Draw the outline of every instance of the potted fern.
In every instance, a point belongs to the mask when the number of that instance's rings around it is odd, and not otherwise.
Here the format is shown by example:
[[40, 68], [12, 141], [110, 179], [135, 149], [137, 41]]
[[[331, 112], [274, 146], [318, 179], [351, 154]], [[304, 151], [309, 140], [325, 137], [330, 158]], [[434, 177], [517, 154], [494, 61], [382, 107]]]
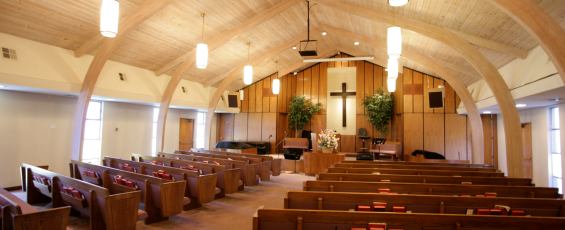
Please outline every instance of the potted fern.
[[388, 131], [387, 125], [389, 124], [393, 110], [394, 102], [394, 96], [391, 94], [384, 94], [383, 88], [379, 88], [374, 95], [365, 95], [365, 99], [363, 99], [363, 104], [367, 112], [364, 116], [369, 116], [371, 122], [375, 129], [379, 131], [380, 135], [383, 136], [387, 135]]
[[298, 133], [302, 131], [305, 125], [309, 123], [315, 113], [319, 113], [321, 110], [321, 102], [314, 105], [308, 100], [307, 100], [305, 96], [301, 96], [295, 95], [290, 102], [289, 123], [290, 127], [295, 127], [295, 137], [298, 137]]

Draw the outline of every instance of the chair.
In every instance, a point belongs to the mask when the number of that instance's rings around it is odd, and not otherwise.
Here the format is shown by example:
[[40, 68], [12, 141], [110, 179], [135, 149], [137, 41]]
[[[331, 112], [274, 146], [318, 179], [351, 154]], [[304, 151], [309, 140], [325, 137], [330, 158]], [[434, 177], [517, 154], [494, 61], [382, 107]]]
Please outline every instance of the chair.
[[362, 141], [363, 139], [363, 147], [361, 148], [362, 152], [358, 152], [357, 159], [358, 160], [367, 160], [371, 161], [375, 158], [373, 158], [373, 154], [371, 153], [366, 152], [367, 148], [365, 146], [365, 140], [372, 138], [369, 136], [367, 136], [367, 132], [365, 128], [360, 128], [358, 131], [358, 136]]
[[293, 173], [297, 174], [296, 167], [296, 161], [300, 159], [304, 150], [308, 150], [309, 146], [309, 140], [306, 138], [285, 138], [283, 144], [283, 149], [287, 149], [286, 150], [284, 154], [285, 159], [294, 160], [295, 162], [295, 170]]
[[373, 138], [372, 144], [379, 145], [379, 147], [378, 151], [376, 150], [369, 150], [369, 152], [373, 153], [375, 157], [374, 158], [378, 160], [380, 160], [380, 154], [384, 149], [380, 146], [386, 142], [386, 138]]

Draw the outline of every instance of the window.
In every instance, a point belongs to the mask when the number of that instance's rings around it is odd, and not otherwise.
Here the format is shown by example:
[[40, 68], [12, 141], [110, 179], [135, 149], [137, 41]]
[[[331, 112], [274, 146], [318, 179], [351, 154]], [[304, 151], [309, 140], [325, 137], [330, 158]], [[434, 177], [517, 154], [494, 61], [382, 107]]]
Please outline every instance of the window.
[[88, 107], [85, 125], [82, 157], [82, 161], [94, 164], [100, 164], [101, 148], [101, 139], [102, 117], [102, 102], [91, 101]]
[[153, 121], [152, 144], [152, 148], [151, 152], [156, 155], [158, 151], [156, 143], [157, 141], [157, 124], [159, 112], [159, 108], [154, 108], [153, 113]]
[[204, 148], [205, 138], [205, 125], [206, 113], [202, 112], [198, 112], [197, 121], [197, 125], [196, 144], [196, 148]]
[[562, 191], [562, 183], [561, 150], [560, 135], [559, 112], [559, 107], [554, 107], [550, 109], [550, 143], [552, 167], [552, 182], [554, 187], [558, 187], [560, 194]]

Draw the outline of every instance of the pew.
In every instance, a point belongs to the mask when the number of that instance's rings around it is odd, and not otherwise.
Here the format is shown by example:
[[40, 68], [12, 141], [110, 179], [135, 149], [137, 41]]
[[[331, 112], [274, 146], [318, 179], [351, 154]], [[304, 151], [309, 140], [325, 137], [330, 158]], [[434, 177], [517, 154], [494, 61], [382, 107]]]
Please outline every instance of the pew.
[[532, 199], [518, 198], [496, 197], [472, 197], [450, 196], [408, 195], [393, 195], [381, 194], [326, 192], [310, 192], [290, 191], [285, 195], [284, 202], [284, 209], [334, 210], [347, 211], [351, 209], [356, 209], [357, 205], [370, 206], [375, 202], [380, 202], [387, 203], [385, 212], [392, 212], [392, 206], [398, 206], [405, 207], [407, 212], [416, 213], [455, 214], [466, 214], [467, 209], [491, 209], [496, 205], [501, 205], [508, 206], [513, 210], [520, 210], [525, 212], [525, 215], [553, 217], [565, 217], [565, 200], [547, 199]]
[[271, 171], [273, 176], [279, 176], [281, 172], [282, 160], [283, 159], [276, 159], [270, 156], [256, 155], [252, 154], [240, 153], [225, 151], [227, 149], [221, 149], [209, 150], [193, 148], [189, 151], [176, 150], [175, 153], [178, 151], [184, 154], [184, 152], [206, 152], [223, 155], [232, 156], [242, 156], [251, 158], [255, 158], [262, 159], [262, 161], [270, 161], [271, 163]]
[[406, 165], [402, 165], [384, 164], [380, 165], [372, 164], [350, 163], [336, 163], [334, 167], [339, 168], [375, 168], [404, 169], [427, 170], [443, 170], [466, 171], [471, 171], [494, 172], [498, 172], [498, 170], [494, 168], [475, 168], [467, 167], [445, 166], [438, 166]]
[[62, 230], [69, 229], [67, 226], [71, 208], [70, 206], [50, 209], [41, 211], [30, 205], [4, 189], [0, 188], [0, 229], [9, 230], [40, 229], [47, 229]]
[[[119, 229], [130, 230], [136, 229], [136, 221], [145, 219], [148, 216], [146, 212], [139, 210], [139, 203], [142, 196], [141, 191], [134, 191], [111, 195], [108, 189], [83, 181], [71, 178], [24, 163], [22, 168], [26, 173], [25, 181], [27, 186], [26, 199], [29, 204], [52, 202], [53, 208], [70, 206], [72, 209], [70, 212], [72, 216], [84, 215], [89, 217], [91, 230], [115, 230]], [[68, 187], [73, 188], [82, 194], [85, 198], [81, 199], [71, 196], [63, 191]], [[33, 179], [36, 177], [41, 177], [48, 181], [47, 186]]]
[[186, 152], [184, 153], [170, 153], [172, 154], [187, 155], [191, 155], [205, 157], [224, 159], [229, 159], [241, 161], [249, 161], [250, 164], [255, 164], [258, 166], [257, 169], [257, 174], [263, 182], [264, 181], [270, 180], [271, 166], [271, 162], [263, 162], [262, 159], [242, 157], [240, 156], [229, 156], [211, 153], [193, 152]]
[[343, 161], [340, 163], [350, 163], [371, 164], [383, 164], [404, 165], [413, 165], [434, 166], [448, 166], [465, 167], [469, 167], [488, 168], [493, 168], [495, 167], [490, 165], [484, 164], [475, 164], [453, 163], [448, 163], [450, 164], [442, 163], [418, 162], [396, 161], [364, 161], [350, 160], [346, 160], [348, 161]]
[[214, 173], [217, 174], [216, 186], [222, 191], [216, 195], [216, 199], [225, 197], [226, 194], [231, 194], [237, 192], [240, 185], [240, 169], [235, 169], [230, 166], [209, 164], [201, 163], [194, 161], [183, 160], [179, 160], [171, 158], [155, 157], [137, 154], [132, 154], [132, 160], [134, 161], [150, 163], [154, 161], [160, 163], [164, 166], [172, 167], [176, 168], [187, 167], [191, 165], [200, 170], [202, 170], [203, 174], [210, 174]]
[[317, 180], [342, 181], [358, 181], [379, 182], [383, 182], [387, 180], [392, 183], [423, 183], [446, 184], [461, 184], [464, 182], [469, 182], [474, 185], [478, 185], [523, 186], [534, 186], [532, 183], [532, 179], [526, 178], [512, 178], [490, 177], [467, 177], [441, 176], [435, 175], [431, 176], [427, 175], [405, 175], [383, 174], [365, 174], [343, 173], [321, 173], [316, 175]]
[[[191, 155], [168, 153], [161, 152], [157, 154], [161, 157], [183, 160], [188, 161], [198, 161], [200, 162], [207, 161], [210, 163], [217, 162], [224, 166], [228, 168], [234, 169], [239, 169], [240, 173], [240, 182], [242, 182], [247, 186], [253, 186], [259, 184], [259, 176], [257, 173], [257, 169], [260, 167], [256, 164], [250, 164], [248, 160], [240, 161], [242, 160], [233, 160], [208, 157], [194, 156], [196, 155], [190, 154]], [[244, 185], [240, 183], [238, 191], [244, 190]]]
[[558, 193], [558, 189], [554, 188], [523, 186], [508, 186], [486, 185], [471, 185], [449, 184], [437, 184], [393, 183], [371, 182], [335, 181], [305, 181], [303, 184], [303, 191], [318, 191], [341, 192], [376, 192], [380, 189], [388, 189], [392, 192], [401, 194], [442, 195], [483, 195], [487, 192], [496, 192], [498, 197], [511, 197], [534, 198], [562, 198], [562, 195]]
[[[25, 170], [20, 170], [21, 181], [22, 185], [22, 191], [25, 192], [26, 192], [26, 187], [25, 178], [27, 178], [25, 174], [26, 173]], [[49, 166], [47, 165], [43, 165], [45, 166], [35, 166], [46, 170], [49, 170]]]
[[[148, 216], [145, 220], [145, 224], [149, 224], [161, 221], [167, 220], [172, 216], [176, 215], [182, 212], [184, 206], [190, 203], [190, 199], [184, 197], [186, 185], [186, 181], [171, 181], [127, 171], [71, 160], [71, 166], [72, 174], [77, 179], [86, 181], [98, 185], [100, 185], [109, 190], [111, 194], [118, 194], [124, 192], [140, 191], [142, 199], [139, 201], [144, 204], [144, 209]], [[133, 188], [119, 184], [115, 180], [116, 176], [120, 176], [125, 179], [138, 186]], [[97, 178], [90, 177], [84, 174], [89, 171], [101, 175]]]
[[172, 176], [177, 181], [186, 181], [185, 197], [190, 198], [190, 203], [184, 206], [183, 210], [187, 210], [202, 207], [202, 204], [208, 203], [214, 200], [215, 195], [222, 191], [216, 187], [217, 174], [200, 175], [200, 173], [195, 171], [169, 167], [121, 159], [106, 156], [103, 162], [105, 166], [120, 169], [120, 165], [127, 167], [129, 167], [136, 172], [147, 175], [154, 176], [153, 172], [158, 173], [163, 170], [168, 175]]
[[349, 230], [352, 228], [358, 228], [367, 229], [368, 223], [386, 223], [389, 229], [418, 230], [482, 230], [487, 229], [491, 230], [498, 229], [548, 229], [552, 230], [565, 229], [565, 218], [551, 217], [525, 217], [511, 216], [502, 218], [490, 216], [442, 214], [397, 213], [377, 212], [349, 212], [343, 211], [309, 210], [271, 209], [259, 208], [253, 217], [253, 230], [332, 230], [336, 229], [341, 230]]
[[325, 170], [328, 173], [344, 173], [367, 174], [387, 174], [410, 175], [430, 175], [453, 176], [480, 177], [505, 177], [504, 172], [486, 172], [464, 171], [456, 171], [434, 170], [423, 170], [419, 169], [415, 170], [411, 169], [395, 169], [385, 168], [381, 169], [371, 168], [329, 168]]

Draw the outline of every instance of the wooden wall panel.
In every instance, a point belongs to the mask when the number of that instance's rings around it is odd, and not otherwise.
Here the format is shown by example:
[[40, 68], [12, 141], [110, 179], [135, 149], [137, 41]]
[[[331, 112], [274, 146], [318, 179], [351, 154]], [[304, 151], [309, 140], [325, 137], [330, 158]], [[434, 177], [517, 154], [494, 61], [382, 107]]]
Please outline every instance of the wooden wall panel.
[[217, 135], [216, 140], [219, 141], [233, 141], [234, 137], [234, 114], [230, 113], [222, 113], [218, 115]]
[[[443, 80], [435, 78], [434, 79], [434, 88], [436, 88], [436, 89], [441, 85], [443, 85]], [[434, 111], [434, 113], [444, 113], [444, 108], [441, 108], [437, 109], [433, 109]], [[445, 107], [445, 100], [444, 98], [442, 104], [444, 104]]]
[[319, 114], [327, 114], [327, 70], [328, 64], [329, 63], [325, 62], [324, 63], [320, 63], [320, 67], [319, 86], [319, 94], [318, 92], [319, 98], [319, 103], [322, 103], [322, 110]]
[[[357, 140], [356, 135], [341, 135], [340, 140], [340, 144], [338, 147], [339, 150], [344, 153], [356, 153], [355, 148]], [[370, 143], [366, 143], [366, 146], [369, 146]]]
[[240, 114], [235, 114], [234, 129], [234, 141], [247, 141], [248, 121], [248, 113], [238, 113]]
[[311, 80], [312, 78], [311, 91], [311, 100], [312, 104], [315, 104], [319, 102], [319, 80], [320, 68], [320, 64], [318, 64], [312, 67], [312, 69]]
[[[365, 128], [367, 131], [367, 136], [373, 137], [373, 129], [372, 125], [369, 121], [369, 117], [361, 114], [357, 114], [359, 115], [356, 115], [356, 131], [355, 129], [356, 135], [356, 152], [360, 152], [363, 145], [363, 141], [358, 137], [358, 130], [361, 128]], [[367, 153], [370, 146], [371, 139], [367, 139], [366, 141], [365, 139], [365, 146], [367, 149]]]
[[312, 98], [311, 92], [312, 84], [312, 68], [309, 68], [303, 71], [303, 94], [304, 94], [306, 99], [309, 100]]
[[364, 108], [365, 107], [361, 104], [364, 97], [364, 93], [365, 69], [364, 61], [358, 61], [358, 63], [356, 66], [356, 103], [357, 101], [356, 110], [356, 114], [363, 114], [365, 113]]
[[445, 156], [447, 160], [467, 160], [467, 140], [466, 142], [467, 134], [467, 117], [463, 115], [453, 114], [445, 114]]
[[459, 108], [460, 104], [461, 104], [461, 100], [459, 96], [457, 94], [455, 95], [456, 97], [456, 109]]
[[497, 119], [497, 114], [492, 114], [493, 123], [492, 124], [492, 130], [493, 137], [492, 135], [493, 147], [493, 162], [494, 162], [493, 166], [496, 168], [498, 168], [498, 144]]
[[[283, 107], [286, 90], [286, 84], [284, 80], [286, 77], [287, 76], [282, 76], [284, 77], [279, 78], [281, 88], [279, 94], [277, 98], [277, 112], [281, 113], [285, 111], [284, 110]], [[278, 77], [278, 72], [277, 75]]]
[[404, 138], [403, 144], [404, 146], [404, 152], [405, 160], [408, 159], [412, 152], [416, 150], [422, 150], [424, 146], [424, 140], [423, 142], [424, 134], [424, 123], [423, 114], [406, 113], [402, 116], [404, 116], [404, 132], [403, 130]]
[[[341, 61], [337, 61], [333, 63], [335, 63], [335, 68], [340, 68], [342, 67], [342, 63]], [[342, 56], [342, 54], [339, 54], [334, 57], [336, 58], [341, 58]]]
[[256, 112], [256, 84], [252, 84], [247, 88], [245, 88], [249, 90], [249, 111], [250, 113], [255, 112]]
[[[393, 94], [395, 103], [393, 110], [393, 114], [399, 114], [403, 112], [403, 105], [404, 101], [403, 99], [404, 91], [403, 84], [404, 86], [403, 79], [404, 81], [404, 76], [401, 74], [399, 74], [399, 79], [398, 77], [396, 83], [397, 87], [396, 90]], [[386, 85], [386, 83], [382, 83], [385, 85]]]
[[249, 112], [249, 88], [245, 88], [244, 90], [243, 88], [244, 96], [244, 100], [242, 102], [242, 106], [241, 111], [242, 113], [246, 113]]
[[314, 115], [311, 121], [311, 131], [318, 134], [322, 131], [326, 129], [327, 119], [327, 115]]
[[[280, 87], [279, 89], [279, 93], [277, 97], [270, 97], [269, 110], [272, 114], [273, 113], [277, 112], [278, 102], [278, 98], [282, 96], [281, 95], [282, 91]], [[272, 88], [272, 84], [273, 80], [278, 78], [278, 74], [273, 74], [270, 79], [270, 84]], [[278, 85], [281, 87], [282, 87], [282, 85]]]
[[296, 75], [292, 74], [291, 77], [290, 82], [291, 80], [291, 94], [289, 100], [289, 106], [290, 104], [290, 99], [293, 97], [297, 94], [297, 86], [298, 88], [297, 83], [298, 83], [297, 78], [298, 74]]
[[[277, 129], [276, 131], [277, 123], [277, 114], [275, 113], [263, 113], [262, 120], [263, 118], [262, 123], [261, 128], [262, 126], [261, 137], [262, 135], [261, 141], [264, 142], [269, 142], [271, 147], [270, 148], [270, 153], [273, 154], [276, 152], [274, 148], [276, 144], [276, 140]], [[270, 138], [268, 137], [271, 136]]]
[[263, 86], [262, 82], [258, 82], [256, 85], [255, 89], [256, 89], [255, 95], [256, 101], [255, 112], [263, 112], [263, 105], [262, 101], [263, 97]]
[[424, 75], [423, 86], [423, 96], [424, 101], [423, 106], [423, 112], [428, 113], [433, 113], [433, 109], [430, 109], [429, 106], [429, 99], [428, 95], [430, 87], [431, 88], [433, 88], [434, 78], [428, 75]]
[[444, 114], [424, 113], [424, 150], [429, 151], [436, 152], [442, 155], [445, 155], [445, 143]]
[[[414, 111], [413, 106], [414, 96], [412, 95], [403, 95], [403, 107], [404, 105], [403, 112], [406, 113], [413, 113]], [[413, 71], [405, 68], [404, 71], [404, 80], [403, 85], [406, 84], [413, 84]]]
[[484, 164], [493, 165], [493, 156], [492, 135], [492, 123], [491, 114], [481, 114], [482, 124], [483, 124], [484, 140]]
[[[335, 62], [327, 62], [328, 68], [335, 68]], [[339, 55], [337, 55], [332, 58], [339, 58], [337, 56]]]
[[[277, 143], [278, 143], [284, 139], [285, 135], [287, 135], [289, 134], [288, 123], [288, 114], [281, 113], [277, 113], [277, 127], [276, 125], [277, 133], [277, 137], [276, 135]], [[277, 152], [275, 153], [279, 153], [283, 152], [282, 145], [282, 143], [275, 151]]]
[[[342, 61], [341, 63], [341, 67], [355, 67], [355, 65], [353, 66], [349, 66], [349, 61]], [[351, 56], [344, 54], [343, 55], [342, 53], [342, 58], [346, 58]]]
[[300, 96], [303, 96], [304, 94], [304, 71], [300, 71], [296, 76], [296, 83], [297, 81], [296, 90], [296, 94]]
[[[365, 73], [364, 92], [362, 96], [362, 98], [365, 98], [366, 94], [367, 95], [371, 96], [373, 93], [374, 72], [374, 64], [366, 62], [364, 62], [365, 66], [365, 70], [364, 68]], [[361, 101], [359, 104], [360, 104], [363, 102]]]
[[246, 141], [257, 141], [257, 142], [262, 140], [262, 136], [261, 132], [262, 128], [262, 113], [249, 113], [248, 116], [248, 140]]
[[292, 86], [292, 74], [288, 74], [287, 77], [286, 82], [287, 80], [287, 88], [288, 86], [285, 102], [285, 112], [288, 113], [289, 113], [289, 109], [290, 101], [293, 95]]
[[[424, 102], [424, 98], [425, 92], [424, 95], [420, 94], [415, 94], [413, 103], [414, 103], [413, 108], [414, 108], [413, 112], [415, 113], [428, 112], [434, 112], [432, 111], [426, 111], [425, 108]], [[415, 71], [413, 71], [413, 84], [423, 84], [425, 90], [425, 84], [424, 80], [426, 79], [427, 75], [423, 75], [422, 73]]]
[[446, 82], [445, 83], [445, 106], [444, 104], [446, 114], [451, 113], [456, 113], [455, 96], [455, 92], [453, 88]]
[[[264, 112], [266, 113], [270, 111], [270, 101], [271, 97], [268, 97], [262, 96], [262, 105], [263, 111]], [[263, 96], [264, 87], [265, 88], [271, 88], [271, 82], [270, 77], [267, 78], [261, 81], [263, 86], [262, 93]]]
[[[386, 81], [383, 77], [383, 69], [385, 68], [376, 65], [372, 65], [374, 66], [374, 70], [373, 89], [373, 94], [377, 92], [379, 89], [383, 88], [383, 85], [386, 85]], [[402, 84], [396, 86], [398, 91], [398, 88], [402, 88]], [[365, 92], [368, 94], [370, 93]]]

